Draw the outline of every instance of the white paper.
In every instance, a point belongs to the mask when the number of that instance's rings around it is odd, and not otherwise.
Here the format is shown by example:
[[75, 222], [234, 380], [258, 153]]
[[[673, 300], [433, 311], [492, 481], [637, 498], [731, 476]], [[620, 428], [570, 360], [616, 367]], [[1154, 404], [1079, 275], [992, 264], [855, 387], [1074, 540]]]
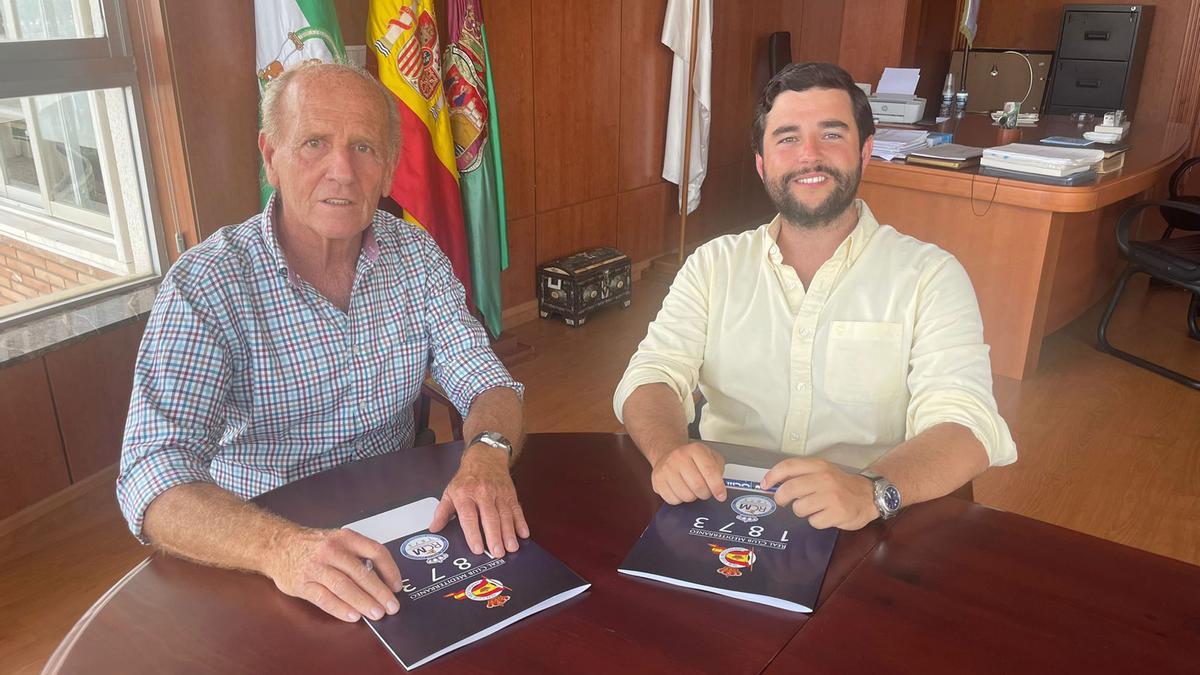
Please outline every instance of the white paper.
[[437, 498], [430, 497], [404, 505], [376, 515], [347, 524], [343, 528], [352, 530], [383, 544], [425, 529], [430, 525], [435, 510], [439, 502]]
[[889, 68], [885, 68], [876, 90], [876, 94], [898, 94], [908, 96], [914, 95], [920, 75], [920, 68]]
[[724, 471], [723, 477], [727, 479], [749, 481], [760, 484], [768, 469], [737, 464], [726, 464]]

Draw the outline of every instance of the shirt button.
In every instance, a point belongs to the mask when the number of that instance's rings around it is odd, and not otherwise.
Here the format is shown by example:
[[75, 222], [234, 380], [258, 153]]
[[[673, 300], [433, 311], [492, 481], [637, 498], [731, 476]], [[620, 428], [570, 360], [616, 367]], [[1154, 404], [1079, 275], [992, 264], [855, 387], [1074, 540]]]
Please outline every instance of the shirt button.
[[804, 391], [806, 388], [806, 384], [802, 382], [798, 383], [796, 387], [797, 391]]
[[800, 337], [807, 337], [810, 335], [811, 331], [807, 328], [802, 328], [799, 332]]
[[800, 434], [798, 433], [791, 433], [790, 435], [790, 439], [794, 441], [798, 441], [800, 438]]

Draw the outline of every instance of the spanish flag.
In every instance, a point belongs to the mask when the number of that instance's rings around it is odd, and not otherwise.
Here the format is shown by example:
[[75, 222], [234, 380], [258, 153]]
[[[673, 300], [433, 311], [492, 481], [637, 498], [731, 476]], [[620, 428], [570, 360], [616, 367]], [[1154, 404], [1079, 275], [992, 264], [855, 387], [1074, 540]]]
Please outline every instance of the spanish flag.
[[375, 54], [379, 79], [396, 97], [402, 125], [402, 145], [391, 189], [391, 197], [404, 208], [406, 219], [422, 227], [430, 233], [450, 260], [456, 275], [469, 295], [472, 287], [459, 185], [448, 103], [443, 88], [437, 27], [432, 0], [370, 0], [366, 41]]

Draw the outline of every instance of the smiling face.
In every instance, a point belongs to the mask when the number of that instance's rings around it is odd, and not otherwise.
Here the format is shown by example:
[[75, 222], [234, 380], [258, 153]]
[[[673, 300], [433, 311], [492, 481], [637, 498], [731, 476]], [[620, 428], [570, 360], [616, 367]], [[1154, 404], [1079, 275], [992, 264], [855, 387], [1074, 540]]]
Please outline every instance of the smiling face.
[[282, 123], [273, 137], [260, 133], [259, 143], [268, 182], [278, 190], [280, 202], [279, 226], [304, 239], [345, 240], [355, 238], [370, 224], [380, 198], [389, 192], [394, 163], [388, 149], [388, 111], [382, 106], [386, 103], [358, 77], [347, 73], [302, 73], [284, 94]]
[[761, 154], [756, 156], [756, 165], [769, 195], [786, 222], [798, 227], [817, 228], [833, 222], [851, 207], [860, 181], [862, 166], [870, 157], [872, 140], [868, 139], [861, 147], [849, 95], [844, 90], [815, 88], [802, 91], [784, 91], [777, 96], [765, 120]]

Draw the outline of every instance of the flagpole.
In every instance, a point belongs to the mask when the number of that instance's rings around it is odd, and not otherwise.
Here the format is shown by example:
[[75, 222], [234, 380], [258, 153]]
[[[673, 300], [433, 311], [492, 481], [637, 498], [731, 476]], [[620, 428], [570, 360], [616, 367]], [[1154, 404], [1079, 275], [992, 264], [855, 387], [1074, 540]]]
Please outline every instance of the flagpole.
[[685, 117], [685, 134], [683, 142], [683, 161], [681, 169], [680, 192], [680, 217], [678, 263], [682, 265], [684, 258], [684, 247], [688, 209], [688, 202], [690, 182], [690, 166], [691, 140], [693, 120], [693, 110], [695, 99], [694, 80], [698, 34], [698, 20], [700, 0], [693, 0], [691, 18], [691, 34], [689, 50], [689, 62], [687, 86], [688, 95]]

